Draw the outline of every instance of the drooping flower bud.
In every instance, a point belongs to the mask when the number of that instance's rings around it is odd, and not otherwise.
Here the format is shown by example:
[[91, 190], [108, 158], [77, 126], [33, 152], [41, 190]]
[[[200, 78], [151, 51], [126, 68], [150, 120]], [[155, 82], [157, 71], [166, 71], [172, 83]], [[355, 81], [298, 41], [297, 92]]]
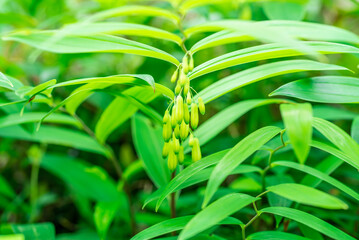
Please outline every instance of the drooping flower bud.
[[179, 95], [177, 98], [176, 115], [177, 123], [180, 124], [183, 120], [183, 114], [184, 116], [183, 111], [184, 111], [183, 107], [184, 103], [183, 105], [183, 100], [182, 96]]
[[192, 161], [194, 162], [198, 161], [202, 158], [201, 153], [199, 142], [198, 138], [194, 138], [193, 142], [192, 151]]
[[190, 92], [188, 92], [187, 95], [186, 100], [187, 104], [191, 104], [192, 100]]
[[198, 99], [199, 109], [201, 114], [204, 115], [205, 113], [205, 106], [202, 98], [200, 96]]
[[178, 155], [178, 161], [181, 165], [183, 163], [184, 159], [184, 150], [183, 146], [180, 146], [180, 149]]
[[171, 138], [172, 134], [172, 130], [171, 125], [170, 123], [167, 123], [163, 125], [163, 138], [165, 142], [168, 142]]
[[188, 94], [190, 86], [189, 83], [189, 81], [187, 81], [184, 86], [183, 91], [184, 97], [187, 93]]
[[166, 110], [163, 118], [163, 123], [166, 123], [170, 121], [170, 115], [168, 110]]
[[178, 162], [177, 157], [173, 150], [172, 149], [169, 151], [168, 160], [168, 167], [170, 171], [174, 171], [176, 169]]
[[178, 153], [180, 148], [180, 144], [179, 139], [176, 138], [175, 135], [173, 135], [172, 142], [173, 151], [176, 153]]
[[175, 88], [175, 94], [178, 95], [181, 91], [181, 87], [179, 83], [178, 82]]
[[189, 111], [188, 106], [189, 105], [185, 104], [183, 106], [183, 115], [184, 115], [183, 117], [186, 124], [188, 124], [190, 120], [190, 115]]
[[188, 59], [187, 53], [183, 58], [182, 61], [182, 68], [185, 74], [187, 74], [189, 70]]
[[174, 134], [176, 138], [179, 138], [180, 136], [180, 126], [181, 125], [177, 124], [174, 130]]
[[177, 115], [176, 110], [176, 105], [175, 103], [172, 109], [171, 122], [172, 129], [173, 128], [175, 128], [177, 124], [177, 120], [176, 115]]
[[189, 142], [189, 146], [192, 147], [193, 147], [194, 139], [194, 137], [192, 133], [190, 133]]
[[191, 125], [192, 129], [196, 129], [198, 125], [199, 120], [198, 113], [198, 107], [196, 103], [192, 103], [191, 108]]
[[189, 128], [188, 124], [187, 124], [183, 121], [180, 126], [180, 137], [183, 142], [187, 137], [189, 132]]
[[167, 142], [165, 142], [163, 147], [162, 154], [163, 158], [166, 158], [168, 155], [171, 147], [171, 143]]
[[174, 83], [175, 83], [178, 78], [178, 70], [179, 72], [178, 67], [173, 74], [171, 78], [171, 82]]

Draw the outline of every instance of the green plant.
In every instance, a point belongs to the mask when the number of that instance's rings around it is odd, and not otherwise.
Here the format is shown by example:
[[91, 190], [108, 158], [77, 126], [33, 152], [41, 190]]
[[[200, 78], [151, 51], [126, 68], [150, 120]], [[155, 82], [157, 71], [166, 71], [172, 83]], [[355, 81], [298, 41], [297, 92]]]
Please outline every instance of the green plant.
[[[243, 18], [252, 10], [260, 7], [270, 19], [284, 18], [289, 20], [248, 21], [226, 16], [236, 1], [187, 1], [161, 1], [148, 5], [129, 4], [97, 12], [75, 22], [54, 30], [30, 29], [16, 29], [2, 35], [3, 44], [23, 48], [24, 55], [39, 60], [45, 69], [47, 58], [55, 57], [48, 52], [61, 55], [56, 61], [71, 65], [71, 60], [93, 59], [89, 68], [99, 69], [108, 63], [120, 61], [127, 67], [120, 74], [108, 75], [99, 72], [91, 76], [91, 69], [85, 75], [70, 81], [65, 74], [58, 76], [66, 81], [49, 80], [32, 84], [24, 84], [8, 74], [0, 76], [1, 100], [0, 136], [4, 139], [14, 139], [40, 143], [26, 145], [28, 162], [31, 169], [29, 189], [17, 195], [5, 177], [0, 177], [0, 206], [3, 210], [2, 221], [11, 223], [11, 214], [30, 224], [6, 224], [0, 231], [16, 239], [55, 239], [55, 231], [52, 223], [34, 224], [42, 219], [41, 212], [55, 198], [39, 187], [40, 168], [65, 182], [70, 196], [86, 227], [72, 235], [59, 235], [56, 239], [90, 239], [97, 235], [102, 239], [152, 239], [166, 234], [174, 236], [161, 239], [307, 239], [355, 239], [359, 220], [354, 213], [359, 199], [358, 189], [359, 151], [358, 139], [359, 119], [355, 109], [348, 111], [327, 104], [354, 104], [359, 102], [359, 85], [352, 66], [343, 60], [331, 58], [332, 53], [352, 57], [357, 65], [359, 36], [341, 28], [323, 24], [300, 21], [304, 16], [306, 1], [272, 1], [256, 3], [244, 2], [234, 11]], [[221, 133], [249, 111], [258, 113], [247, 119], [241, 137], [228, 136], [216, 139]], [[352, 136], [329, 120], [355, 119], [351, 127]], [[221, 14], [219, 19], [196, 23], [203, 15], [201, 14]], [[64, 153], [64, 148], [52, 145], [66, 146], [80, 151], [75, 153]], [[159, 28], [148, 23], [152, 18], [160, 20]], [[130, 22], [109, 20], [121, 16]], [[138, 157], [133, 157], [131, 145], [132, 141]], [[98, 53], [105, 53], [104, 58], [96, 59]], [[107, 53], [115, 53], [117, 58], [111, 59]], [[266, 84], [266, 89], [258, 90], [260, 84]], [[330, 176], [340, 170], [339, 178]], [[126, 131], [129, 118], [131, 131]], [[96, 235], [91, 229], [92, 224], [96, 230]], [[268, 94], [270, 98], [257, 97]], [[69, 76], [77, 71], [68, 71]], [[37, 238], [35, 233], [44, 234]], [[147, 189], [157, 188], [149, 193]], [[274, 84], [277, 79], [281, 85]], [[118, 53], [132, 54], [123, 56]]]

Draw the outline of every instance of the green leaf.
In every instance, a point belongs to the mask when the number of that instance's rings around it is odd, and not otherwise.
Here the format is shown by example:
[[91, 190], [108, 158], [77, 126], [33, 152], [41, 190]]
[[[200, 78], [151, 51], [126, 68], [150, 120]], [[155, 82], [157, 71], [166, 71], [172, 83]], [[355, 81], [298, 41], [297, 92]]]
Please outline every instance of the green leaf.
[[359, 142], [359, 116], [357, 116], [353, 121], [351, 127], [351, 136], [358, 144]]
[[108, 150], [102, 146], [96, 141], [92, 138], [85, 134], [81, 132], [63, 128], [50, 126], [43, 126], [38, 131], [33, 133], [29, 133], [19, 126], [11, 126], [2, 128], [1, 127], [0, 136], [4, 138], [8, 138], [19, 139], [28, 141], [59, 145], [70, 147], [77, 149], [100, 154], [108, 157]]
[[[170, 182], [166, 187], [162, 187], [153, 193], [148, 197], [143, 205], [143, 208], [149, 203], [161, 197], [162, 198], [160, 205], [166, 197], [173, 192], [175, 192], [194, 185], [201, 182], [208, 180], [212, 171], [213, 171], [214, 167], [208, 167], [197, 172], [197, 168], [195, 174], [190, 176], [189, 178], [184, 181], [179, 178]], [[259, 167], [248, 165], [243, 164], [236, 167], [230, 174], [239, 174], [255, 172], [261, 172], [261, 169]], [[214, 165], [216, 163], [221, 159], [217, 155], [216, 161], [212, 161], [211, 156], [204, 158], [208, 164]], [[184, 171], [181, 171], [178, 175], [194, 174], [188, 171], [184, 174], [180, 174]], [[188, 177], [186, 176], [180, 176], [183, 177]], [[224, 156], [224, 151], [223, 154]]]
[[[196, 67], [190, 72], [188, 76], [191, 80], [200, 76], [216, 71], [234, 66], [245, 63], [269, 59], [281, 58], [283, 57], [300, 56], [304, 54], [290, 47], [286, 47], [285, 45], [276, 43], [270, 43], [238, 50], [233, 52], [228, 53], [205, 62], [200, 65]], [[358, 48], [342, 44], [321, 42], [303, 42], [303, 44], [313, 51], [325, 54], [344, 53], [359, 53], [359, 49]]]
[[268, 207], [260, 210], [260, 212], [273, 214], [278, 215], [294, 220], [320, 232], [325, 235], [331, 238], [339, 240], [354, 240], [354, 238], [326, 222], [310, 214], [294, 209], [282, 207]]
[[199, 92], [198, 96], [202, 97], [204, 102], [209, 102], [229, 92], [244, 86], [269, 78], [286, 74], [291, 73], [307, 71], [345, 70], [345, 68], [336, 65], [326, 64], [308, 60], [288, 60], [284, 61], [276, 62], [262, 65], [247, 69], [237, 73], [224, 78], [212, 84], [200, 92]]
[[359, 170], [358, 158], [356, 157], [353, 158], [353, 157], [342, 151], [328, 144], [318, 141], [312, 140], [312, 144], [311, 142], [312, 147], [314, 147], [329, 153], [330, 154], [340, 159], [349, 164], [355, 168]]
[[300, 163], [304, 164], [309, 153], [312, 136], [312, 107], [308, 102], [303, 104], [281, 104], [280, 109], [284, 124], [291, 143], [293, 147], [295, 153]]
[[302, 99], [307, 101], [327, 103], [359, 103], [359, 78], [340, 76], [322, 76], [320, 77], [316, 77], [298, 80], [284, 85], [272, 92], [269, 96], [277, 96], [279, 95], [292, 97]]
[[[264, 105], [271, 104], [277, 104], [286, 101], [281, 99], [252, 99], [250, 100], [245, 100], [231, 105], [215, 115], [202, 124], [194, 131], [194, 135], [198, 138], [201, 146], [205, 144], [212, 139], [237, 119], [242, 116], [249, 111], [255, 108], [260, 107]], [[190, 149], [188, 145], [188, 140], [183, 144], [187, 146], [184, 151], [189, 153]]]
[[102, 11], [92, 15], [84, 20], [86, 22], [99, 21], [104, 20], [108, 18], [123, 16], [131, 16], [135, 15], [146, 16], [163, 17], [175, 22], [176, 24], [180, 19], [180, 17], [176, 14], [175, 14], [170, 11], [160, 8], [151, 6], [131, 5], [126, 5], [124, 6], [118, 7], [116, 8], [112, 8], [108, 10]]
[[283, 161], [277, 161], [271, 164], [272, 167], [279, 166], [289, 167], [290, 168], [301, 171], [307, 174], [309, 174], [315, 177], [328, 183], [346, 193], [358, 201], [359, 201], [359, 194], [344, 184], [332, 177], [314, 168], [304, 165], [293, 162]]
[[232, 193], [234, 194], [229, 194], [221, 198], [214, 202], [204, 209], [195, 215], [187, 224], [181, 232], [177, 240], [183, 240], [188, 239], [195, 236], [205, 230], [217, 224], [224, 219], [238, 211], [247, 205], [257, 200], [257, 198], [244, 194], [236, 193]]
[[260, 231], [262, 232], [257, 232], [250, 235], [245, 239], [250, 240], [261, 240], [265, 239], [276, 240], [311, 240], [308, 238], [304, 237], [289, 233], [285, 232], [271, 231]]
[[[11, 114], [1, 117], [0, 118], [0, 128], [5, 127], [27, 123], [40, 121], [43, 117], [43, 116], [47, 114], [46, 112], [31, 112], [27, 113], [23, 113], [20, 117], [20, 113]], [[55, 113], [47, 118], [45, 121], [46, 122], [52, 123], [56, 123], [68, 125], [75, 126], [79, 128], [81, 127], [81, 124], [75, 119], [71, 116], [68, 115]]]
[[235, 168], [266, 143], [281, 131], [279, 127], [267, 126], [269, 127], [264, 127], [252, 133], [242, 140], [227, 153], [220, 161], [216, 166], [211, 174], [206, 188], [205, 195], [202, 207], [205, 207], [209, 202], [220, 185], [224, 180], [233, 170]]
[[119, 37], [108, 35], [84, 36], [67, 35], [61, 32], [61, 29], [59, 32], [55, 31], [19, 32], [13, 33], [3, 37], [2, 39], [6, 41], [17, 41], [45, 51], [57, 53], [85, 53], [102, 52], [125, 53], [138, 55], [160, 59], [171, 63], [177, 66], [179, 63], [177, 59], [171, 55], [163, 51], [145, 44]]
[[162, 124], [163, 122], [163, 117], [155, 110], [146, 104], [134, 97], [129, 95], [123, 94], [117, 91], [109, 90], [103, 90], [100, 92], [103, 92], [111, 95], [117, 97], [122, 97], [126, 99], [129, 103], [135, 106], [139, 109], [149, 117], [156, 121], [158, 122], [156, 123]]
[[[344, 42], [358, 44], [359, 42], [359, 36], [347, 30], [333, 26], [324, 24], [308, 22], [284, 20], [270, 20], [268, 21], [252, 22], [255, 26], [259, 25], [277, 33], [279, 32], [288, 34], [290, 36], [300, 39], [335, 42]], [[242, 41], [252, 40], [255, 36], [248, 34], [252, 32], [239, 31], [232, 28], [235, 26], [248, 24], [249, 21], [237, 20], [222, 20], [218, 21], [210, 21], [185, 29], [185, 35], [191, 35], [206, 32], [220, 31], [226, 29], [227, 32], [224, 31], [215, 37], [210, 38], [218, 43], [213, 46], [221, 45], [223, 40], [227, 43], [235, 42], [239, 39]], [[198, 51], [197, 43], [190, 51]], [[253, 24], [248, 26], [253, 27]]]
[[162, 29], [157, 28], [141, 24], [128, 23], [120, 22], [101, 22], [97, 23], [85, 22], [81, 22], [69, 25], [59, 30], [65, 34], [71, 34], [84, 36], [100, 34], [117, 34], [133, 36], [141, 36], [154, 38], [166, 40], [174, 42], [179, 45], [182, 43], [182, 39], [177, 35]]
[[11, 235], [4, 235], [0, 236], [0, 240], [25, 240], [25, 236], [22, 234], [13, 234]]
[[[150, 227], [142, 231], [130, 239], [133, 240], [145, 240], [152, 239], [154, 238], [165, 234], [183, 229], [186, 225], [192, 218], [193, 216], [189, 215], [191, 216], [178, 217], [173, 219], [166, 220]], [[222, 221], [218, 223], [221, 224], [228, 224], [239, 225], [244, 224], [239, 220], [231, 217], [227, 217]]]
[[348, 205], [339, 199], [333, 196], [321, 191], [311, 187], [299, 184], [293, 183], [285, 183], [277, 185], [271, 186], [266, 189], [276, 194], [296, 202], [303, 204], [329, 209], [348, 209]]
[[106, 236], [109, 228], [116, 214], [120, 208], [120, 202], [116, 201], [112, 202], [98, 202], [95, 207], [94, 216], [94, 220], [97, 231], [101, 237], [101, 239], [106, 239]]
[[87, 197], [97, 201], [104, 201], [108, 202], [113, 201], [120, 201], [120, 195], [114, 182], [108, 175], [105, 170], [97, 166], [89, 164], [77, 159], [70, 158], [64, 155], [52, 155], [48, 154], [43, 157], [41, 163], [41, 167], [52, 173], [63, 180], [75, 193], [80, 194]]
[[[268, 28], [272, 29], [274, 31], [284, 32], [296, 39], [303, 39], [321, 41], [337, 42], [341, 43], [344, 42], [357, 44], [359, 41], [359, 37], [350, 31], [333, 26], [323, 24], [297, 21], [275, 20], [266, 21], [256, 22], [256, 24], [261, 24]], [[224, 26], [220, 27], [227, 21], [234, 24], [236, 20], [221, 20], [221, 24], [217, 24], [217, 21], [203, 24], [202, 28], [198, 28], [195, 26], [186, 30], [187, 33], [196, 30], [195, 34], [199, 31], [221, 31], [204, 38], [193, 45], [190, 51], [193, 53], [208, 48], [222, 45], [237, 42], [250, 41], [255, 39], [254, 37], [244, 33], [243, 31], [226, 30], [221, 30], [227, 28]]]
[[356, 143], [354, 139], [350, 137], [347, 133], [340, 128], [334, 124], [323, 119], [318, 118], [314, 118], [313, 125], [314, 129], [315, 128], [329, 140], [338, 148], [346, 154], [354, 161], [356, 165], [359, 165], [359, 147], [358, 143]]
[[139, 157], [143, 160], [145, 167], [146, 172], [154, 183], [158, 187], [166, 185], [169, 181], [170, 174], [168, 169], [166, 160], [162, 158], [162, 149], [163, 145], [162, 132], [162, 128], [158, 126], [152, 126], [152, 123], [145, 117], [139, 114], [135, 114], [132, 118], [132, 135], [134, 144]]
[[9, 87], [13, 88], [14, 86], [12, 82], [8, 79], [8, 77], [1, 72], [0, 73], [0, 87], [4, 86], [5, 87]]
[[16, 195], [15, 191], [14, 191], [10, 185], [4, 177], [0, 175], [0, 194], [1, 194], [7, 197], [14, 199]]
[[202, 170], [206, 168], [219, 162], [222, 157], [229, 151], [225, 150], [213, 154], [209, 156], [205, 157], [199, 161], [195, 162], [182, 170], [168, 183], [158, 199], [156, 206], [156, 211], [158, 210], [161, 204], [166, 197], [177, 189], [189, 179], [193, 176], [194, 176]]
[[[105, 142], [108, 136], [117, 128], [127, 120], [134, 114], [137, 112], [138, 108], [137, 106], [130, 103], [127, 98], [119, 96], [114, 99], [107, 107], [101, 115], [96, 125], [95, 132], [96, 137], [101, 141], [99, 142]], [[131, 96], [145, 103], [149, 103], [158, 96], [148, 89], [139, 87], [135, 87], [127, 90], [123, 91], [123, 95]], [[121, 111], [118, 110], [121, 109]]]
[[268, 18], [272, 20], [294, 20], [298, 21], [302, 20], [305, 14], [307, 6], [306, 5], [293, 2], [276, 2], [268, 1], [270, 2], [265, 2], [263, 6], [264, 11]]
[[35, 224], [14, 224], [2, 225], [0, 230], [2, 234], [20, 234], [24, 235], [26, 240], [41, 240], [45, 239], [50, 240], [55, 240], [55, 229], [53, 224], [51, 223], [37, 223]]

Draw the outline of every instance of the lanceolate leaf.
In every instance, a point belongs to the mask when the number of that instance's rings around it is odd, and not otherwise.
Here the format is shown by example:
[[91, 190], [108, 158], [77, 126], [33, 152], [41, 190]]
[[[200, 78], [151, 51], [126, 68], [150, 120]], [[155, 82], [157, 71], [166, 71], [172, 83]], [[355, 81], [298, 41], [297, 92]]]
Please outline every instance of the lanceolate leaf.
[[339, 199], [326, 193], [325, 193], [314, 188], [299, 184], [293, 183], [284, 183], [268, 187], [266, 189], [276, 194], [296, 202], [303, 204], [330, 209], [347, 209], [348, 205]]
[[53, 224], [51, 223], [37, 223], [35, 224], [15, 224], [3, 225], [1, 228], [1, 234], [21, 234], [25, 237], [23, 238], [15, 238], [12, 240], [19, 240], [23, 239], [30, 240], [38, 240], [42, 239], [55, 240], [55, 228]]
[[330, 64], [326, 64], [308, 60], [286, 60], [288, 61], [283, 61], [272, 63], [262, 65], [247, 69], [237, 73], [224, 78], [212, 84], [200, 92], [199, 91], [199, 96], [203, 97], [204, 102], [209, 102], [229, 92], [239, 88], [268, 78], [282, 75], [290, 73], [300, 72], [305, 71], [319, 71], [342, 70], [346, 70], [343, 67], [335, 65]]
[[[193, 79], [208, 73], [241, 64], [251, 62], [262, 60], [303, 55], [303, 53], [291, 48], [281, 44], [275, 43], [271, 43], [247, 48], [228, 53], [205, 62], [198, 66], [194, 68], [192, 72], [191, 71], [188, 78]], [[340, 44], [335, 43], [319, 42], [303, 42], [307, 47], [314, 51], [325, 54], [344, 53], [359, 53], [359, 49], [351, 46]]]
[[313, 140], [311, 144], [313, 148], [314, 147], [317, 148], [326, 152], [340, 159], [349, 164], [355, 168], [359, 169], [358, 157], [353, 157], [342, 151], [328, 144], [318, 141]]
[[[161, 197], [163, 198], [163, 194], [166, 190], [167, 192], [167, 196], [173, 192], [189, 187], [201, 182], [208, 180], [212, 171], [213, 171], [214, 167], [209, 167], [207, 168], [202, 170], [193, 175], [189, 178], [183, 182], [174, 189], [172, 185], [169, 191], [168, 188], [163, 187], [152, 193], [146, 200], [142, 208], [143, 208], [149, 203], [156, 200]], [[261, 172], [261, 168], [254, 166], [249, 165], [245, 165], [243, 164], [234, 169], [230, 174], [239, 174], [255, 172]], [[209, 160], [209, 156], [203, 159]], [[221, 158], [217, 158], [217, 163], [220, 159]], [[171, 182], [170, 181], [169, 185], [173, 183]], [[213, 164], [213, 162], [210, 163]]]
[[33, 133], [29, 133], [19, 126], [11, 126], [7, 127], [1, 128], [0, 135], [1, 137], [8, 138], [18, 139], [35, 142], [45, 143], [65, 146], [94, 153], [98, 153], [103, 155], [108, 156], [108, 150], [99, 144], [92, 138], [85, 134], [81, 132], [63, 128], [50, 126], [42, 126], [38, 131]]
[[[0, 128], [5, 127], [27, 123], [33, 122], [37, 122], [47, 113], [45, 112], [30, 112], [28, 113], [23, 113], [20, 117], [20, 114], [18, 113], [6, 115], [2, 117], [0, 117]], [[75, 126], [79, 128], [81, 125], [78, 121], [71, 116], [68, 115], [55, 113], [45, 120], [45, 122], [63, 124]]]
[[290, 141], [293, 147], [295, 153], [301, 164], [304, 164], [309, 153], [311, 140], [312, 136], [312, 109], [311, 104], [305, 103], [303, 104], [281, 104], [280, 107], [281, 113], [286, 129]]
[[213, 154], [209, 156], [204, 158], [199, 161], [195, 162], [181, 171], [175, 178], [170, 181], [163, 191], [158, 200], [156, 205], [156, 209], [157, 211], [163, 201], [169, 194], [173, 192], [177, 189], [189, 179], [193, 176], [195, 175], [202, 170], [206, 168], [219, 162], [219, 160], [229, 151], [225, 150]]
[[[276, 104], [286, 101], [281, 99], [254, 99], [250, 100], [247, 100], [239, 102], [230, 106], [213, 116], [205, 122], [199, 126], [197, 130], [194, 131], [194, 135], [199, 139], [200, 145], [204, 145], [205, 144], [222, 131], [231, 124], [237, 119], [242, 116], [246, 113], [254, 108], [269, 104]], [[191, 151], [189, 147], [185, 148], [185, 152]], [[186, 144], [189, 142], [185, 142], [185, 146]]]
[[345, 233], [326, 222], [310, 214], [303, 212], [299, 210], [283, 207], [268, 207], [260, 210], [260, 212], [273, 214], [285, 217], [294, 220], [316, 230], [321, 233], [331, 238], [339, 240], [354, 240], [354, 238]]
[[145, 170], [157, 187], [165, 186], [169, 181], [170, 174], [167, 166], [167, 162], [162, 157], [162, 149], [163, 145], [162, 134], [162, 129], [158, 126], [153, 127], [151, 122], [146, 118], [139, 114], [135, 114], [132, 119], [132, 131], [133, 141], [137, 152], [140, 157], [143, 161], [145, 166]]
[[354, 118], [351, 128], [351, 136], [359, 145], [359, 116], [355, 117], [357, 118]]
[[161, 29], [141, 24], [128, 23], [120, 22], [105, 22], [95, 23], [81, 22], [74, 24], [68, 25], [64, 28], [60, 30], [64, 33], [69, 34], [87, 36], [87, 35], [106, 34], [116, 34], [127, 35], [142, 36], [154, 38], [162, 39], [174, 42], [180, 45], [183, 40], [177, 35]]
[[320, 132], [337, 147], [351, 158], [355, 163], [359, 165], [359, 147], [358, 143], [356, 143], [354, 139], [350, 137], [347, 133], [340, 128], [334, 124], [323, 119], [318, 118], [314, 118], [313, 125], [313, 127], [317, 129]]
[[179, 240], [183, 240], [188, 239], [195, 236], [205, 230], [215, 225], [229, 216], [240, 210], [240, 209], [253, 202], [258, 199], [245, 194], [233, 193], [235, 194], [229, 194], [221, 198], [214, 202], [197, 214], [189, 221], [180, 234], [178, 238]]
[[[194, 217], [190, 215], [190, 216], [179, 217], [177, 218], [166, 220], [162, 222], [152, 226], [146, 229], [134, 236], [131, 240], [145, 240], [152, 239], [161, 235], [175, 231], [177, 231], [183, 229], [186, 225], [186, 224]], [[243, 223], [239, 220], [231, 217], [228, 217], [218, 223], [219, 225], [223, 224], [240, 225]]]
[[206, 188], [204, 200], [202, 205], [203, 207], [207, 205], [216, 191], [220, 185], [224, 180], [230, 173], [235, 168], [244, 161], [251, 155], [281, 131], [281, 129], [277, 127], [268, 126], [260, 129], [252, 133], [242, 140], [225, 155], [216, 166], [212, 172]]
[[[101, 116], [96, 125], [95, 132], [96, 136], [101, 142], [105, 142], [108, 136], [117, 128], [127, 120], [134, 114], [137, 112], [138, 108], [137, 106], [130, 103], [127, 98], [119, 96], [114, 99], [108, 106], [104, 111]], [[150, 89], [135, 87], [130, 89], [123, 91], [123, 95], [134, 97], [139, 100], [145, 103], [149, 103], [159, 95], [155, 94]], [[117, 109], [122, 109], [121, 111], [117, 111]]]
[[[312, 40], [336, 42], [359, 43], [359, 36], [349, 31], [333, 26], [323, 24], [307, 22], [298, 21], [280, 20], [268, 20], [270, 21], [255, 22], [251, 22], [268, 28], [274, 31], [280, 32], [284, 32], [289, 35], [295, 38], [305, 39]], [[234, 42], [239, 36], [244, 34], [248, 37], [248, 33], [241, 31], [233, 31], [233, 25], [243, 24], [248, 23], [248, 21], [234, 20], [223, 20], [217, 21], [208, 22], [188, 28], [184, 31], [187, 35], [198, 34], [196, 33], [218, 31], [226, 29], [228, 31], [218, 35], [218, 39], [220, 38], [224, 39], [228, 42]], [[216, 39], [217, 37], [212, 37], [212, 39]], [[228, 39], [235, 38], [231, 41]], [[225, 36], [228, 34], [230, 37]]]
[[171, 20], [175, 22], [176, 24], [180, 19], [180, 17], [172, 12], [161, 8], [149, 6], [133, 5], [126, 5], [116, 8], [111, 8], [111, 9], [96, 13], [86, 19], [85, 18], [85, 22], [99, 21], [114, 17], [123, 16], [130, 16], [135, 15], [146, 16], [163, 17]]
[[120, 201], [120, 195], [114, 182], [108, 175], [105, 170], [97, 166], [91, 165], [81, 161], [77, 159], [73, 159], [68, 157], [64, 155], [45, 155], [41, 162], [41, 167], [49, 171], [55, 175], [61, 178], [71, 189], [77, 193], [90, 198], [97, 201]]
[[333, 103], [359, 103], [359, 78], [340, 76], [322, 76], [320, 77], [316, 77], [305, 79], [298, 80], [284, 85], [280, 87], [271, 93], [270, 96], [277, 96], [279, 95], [292, 97], [314, 102]]
[[265, 239], [278, 240], [311, 240], [308, 238], [304, 237], [289, 233], [285, 232], [273, 231], [260, 231], [262, 232], [257, 232], [252, 234], [245, 239], [250, 240], [261, 240]]
[[304, 165], [293, 162], [283, 161], [277, 161], [273, 163], [272, 162], [272, 167], [279, 166], [289, 167], [295, 170], [298, 170], [311, 175], [330, 184], [346, 193], [358, 201], [359, 201], [359, 194], [344, 184], [332, 177], [314, 168]]
[[42, 50], [58, 53], [78, 53], [101, 52], [126, 53], [139, 55], [156, 58], [169, 62], [175, 65], [179, 64], [178, 60], [171, 55], [163, 51], [145, 44], [119, 37], [108, 35], [84, 36], [66, 35], [61, 32], [51, 31], [43, 31], [41, 32], [17, 32], [3, 37], [3, 40], [8, 41], [10, 40], [24, 43]]

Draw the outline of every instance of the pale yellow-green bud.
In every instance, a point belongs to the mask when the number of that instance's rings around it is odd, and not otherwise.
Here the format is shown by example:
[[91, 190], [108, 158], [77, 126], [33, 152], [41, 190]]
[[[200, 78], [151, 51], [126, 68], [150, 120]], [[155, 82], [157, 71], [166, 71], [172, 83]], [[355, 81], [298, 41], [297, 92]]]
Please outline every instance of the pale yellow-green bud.
[[173, 150], [172, 149], [169, 151], [168, 160], [168, 167], [170, 171], [174, 171], [176, 169], [178, 162], [177, 157]]
[[201, 114], [204, 115], [205, 113], [205, 106], [202, 98], [200, 96], [198, 99], [199, 109]]
[[188, 124], [187, 124], [183, 121], [180, 126], [180, 137], [183, 142], [187, 137], [189, 132], [189, 128]]
[[184, 86], [183, 91], [184, 97], [187, 93], [188, 94], [190, 86], [189, 83], [189, 81], [187, 81]]
[[183, 146], [180, 146], [180, 149], [178, 155], [178, 161], [181, 165], [183, 163], [184, 159], [184, 150]]
[[183, 117], [186, 124], [188, 124], [190, 120], [190, 115], [189, 111], [188, 106], [187, 104], [184, 104], [183, 109]]
[[170, 121], [170, 115], [168, 110], [166, 110], [163, 118], [163, 123], [166, 123]]
[[179, 81], [180, 86], [184, 86], [186, 83], [188, 79], [188, 76], [187, 78], [186, 73], [184, 73], [183, 69], [180, 74]]
[[185, 74], [187, 74], [189, 70], [188, 59], [187, 53], [182, 60], [182, 68]]
[[175, 153], [178, 153], [180, 148], [180, 144], [179, 139], [176, 138], [174, 134], [173, 136], [172, 141], [172, 147]]
[[202, 158], [201, 153], [199, 142], [198, 138], [194, 138], [193, 142], [192, 153], [192, 161], [195, 162], [201, 159]]
[[198, 107], [196, 103], [192, 103], [191, 108], [191, 127], [194, 129], [196, 129], [198, 125], [199, 120], [198, 113]]
[[177, 124], [174, 130], [175, 137], [178, 138], [180, 137], [180, 126], [181, 125]]
[[173, 83], [176, 82], [176, 81], [178, 77], [178, 70], [179, 72], [178, 67], [173, 74], [171, 78], [171, 82]]
[[172, 109], [171, 122], [172, 129], [173, 127], [174, 129], [177, 124], [177, 122], [176, 115], [177, 115], [176, 110], [176, 105], [175, 103]]
[[172, 130], [171, 125], [170, 123], [167, 123], [163, 125], [163, 138], [165, 142], [168, 142], [171, 138], [172, 134]]
[[178, 82], [175, 88], [175, 94], [178, 95], [181, 91], [181, 87], [179, 83]]
[[187, 95], [186, 100], [187, 104], [191, 104], [192, 100], [190, 92], [188, 92]]
[[189, 62], [189, 71], [192, 71], [194, 68], [194, 60], [192, 55], [190, 55]]
[[166, 158], [168, 155], [170, 150], [171, 144], [172, 143], [166, 142], [165, 142], [163, 147], [162, 154], [163, 158]]
[[189, 142], [189, 146], [192, 147], [193, 147], [194, 139], [194, 137], [192, 133], [190, 133]]
[[177, 123], [179, 123], [180, 124], [183, 120], [183, 110], [184, 112], [183, 105], [183, 100], [182, 96], [179, 95], [177, 98], [176, 113], [178, 114], [176, 115]]

